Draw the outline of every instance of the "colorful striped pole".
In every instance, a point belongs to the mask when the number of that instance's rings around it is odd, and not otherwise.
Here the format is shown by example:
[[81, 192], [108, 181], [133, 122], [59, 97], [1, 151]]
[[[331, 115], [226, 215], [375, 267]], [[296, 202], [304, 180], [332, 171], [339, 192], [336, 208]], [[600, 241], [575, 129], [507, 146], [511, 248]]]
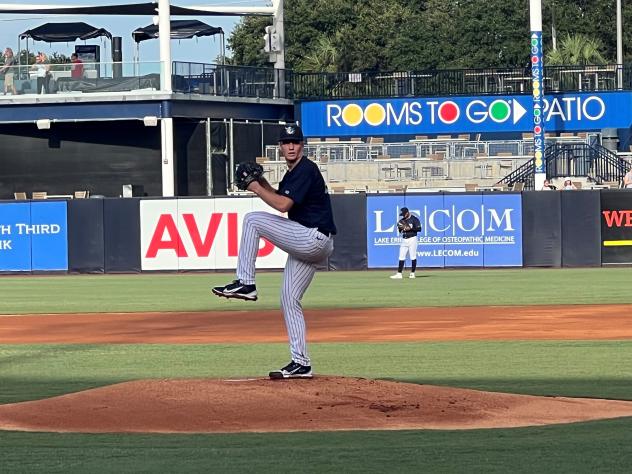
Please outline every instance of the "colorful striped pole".
[[531, 73], [533, 97], [533, 132], [534, 148], [535, 170], [535, 190], [541, 189], [546, 178], [546, 169], [544, 161], [545, 136], [543, 114], [544, 99], [543, 76], [543, 56], [542, 33], [542, 15], [541, 0], [530, 0], [530, 31]]

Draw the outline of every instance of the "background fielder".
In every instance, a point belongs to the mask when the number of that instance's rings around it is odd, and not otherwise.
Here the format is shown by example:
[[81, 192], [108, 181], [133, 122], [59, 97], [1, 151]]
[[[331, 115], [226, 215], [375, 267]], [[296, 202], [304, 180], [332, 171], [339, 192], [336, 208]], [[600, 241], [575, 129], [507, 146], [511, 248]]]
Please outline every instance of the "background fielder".
[[311, 363], [306, 347], [305, 324], [301, 301], [314, 276], [318, 263], [324, 263], [333, 251], [333, 236], [336, 232], [330, 200], [324, 180], [317, 165], [302, 155], [303, 149], [303, 135], [299, 126], [286, 126], [281, 131], [279, 138], [280, 151], [286, 161], [288, 168], [276, 191], [261, 175], [263, 169], [257, 164], [244, 164], [239, 166], [236, 172], [236, 184], [241, 189], [247, 189], [255, 193], [267, 204], [279, 211], [288, 213], [288, 219], [265, 212], [253, 212], [245, 215], [235, 281], [227, 285], [213, 288], [213, 293], [219, 296], [255, 301], [257, 297], [255, 282], [255, 264], [260, 238], [264, 238], [288, 253], [281, 291], [281, 304], [289, 339], [292, 360], [283, 368], [270, 372], [270, 378], [308, 378], [312, 376]]
[[402, 279], [402, 273], [404, 268], [407, 252], [410, 256], [411, 262], [411, 272], [408, 278], [415, 278], [415, 274], [417, 261], [417, 234], [421, 229], [421, 224], [418, 218], [410, 213], [408, 207], [401, 208], [400, 216], [402, 217], [397, 224], [398, 230], [402, 235], [402, 239], [399, 250], [399, 256], [398, 271], [389, 278], [396, 279]]

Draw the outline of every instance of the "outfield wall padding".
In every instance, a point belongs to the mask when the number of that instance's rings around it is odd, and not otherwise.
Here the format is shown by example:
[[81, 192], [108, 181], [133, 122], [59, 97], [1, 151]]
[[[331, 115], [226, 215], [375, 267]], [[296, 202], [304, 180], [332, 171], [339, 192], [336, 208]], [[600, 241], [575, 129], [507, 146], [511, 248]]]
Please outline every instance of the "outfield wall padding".
[[140, 248], [140, 231], [139, 208], [140, 199], [134, 198], [127, 198], [123, 199], [104, 199], [104, 220], [105, 272], [141, 272]]
[[601, 266], [601, 240], [600, 217], [601, 206], [600, 191], [585, 190], [573, 192], [561, 192], [561, 213], [562, 235], [561, 245], [562, 253], [562, 266], [567, 267]]
[[561, 236], [562, 232], [561, 219], [561, 192], [539, 191], [524, 191], [522, 195], [523, 233], [523, 266], [530, 266], [559, 267], [562, 263]]
[[366, 194], [361, 193], [357, 194], [331, 194], [332, 207], [337, 233], [334, 239], [334, 250], [329, 259], [329, 270], [361, 270], [366, 269], [368, 264], [366, 239], [367, 241], [366, 222], [367, 218], [366, 211]]
[[69, 260], [68, 268], [69, 272], [92, 273], [103, 273], [105, 269], [104, 222], [104, 199], [74, 199], [68, 201], [68, 244]]
[[[0, 272], [64, 271], [86, 273], [119, 272], [135, 273], [142, 272], [140, 198], [92, 199], [0, 202]], [[521, 193], [522, 229], [510, 223], [509, 214], [498, 211], [492, 214], [484, 199], [511, 197], [503, 193], [483, 194], [482, 212], [493, 220], [486, 220], [485, 231], [492, 225], [512, 227], [520, 236], [522, 262], [509, 262], [510, 266], [586, 267], [607, 264], [632, 264], [632, 192], [628, 190], [580, 190], [555, 192], [529, 191]], [[362, 270], [368, 268], [376, 246], [389, 252], [383, 265], [373, 262], [371, 268], [387, 267], [394, 263], [398, 244], [393, 244], [395, 234], [392, 228], [398, 217], [398, 205], [405, 204], [427, 213], [441, 211], [433, 217], [435, 223], [458, 237], [460, 233], [449, 229], [454, 222], [438, 222], [439, 218], [461, 208], [473, 210], [460, 214], [466, 228], [479, 204], [468, 202], [480, 198], [481, 194], [437, 193], [400, 195], [396, 194], [380, 195], [373, 206], [370, 195], [358, 194], [331, 194], [332, 206], [338, 232], [335, 238], [334, 251], [326, 265], [331, 270]], [[202, 251], [212, 240], [210, 213], [216, 203], [209, 203], [209, 218], [206, 217], [206, 205], [201, 202], [195, 226], [183, 233], [185, 246], [193, 253], [194, 246], [199, 258], [206, 258]], [[237, 240], [229, 245], [227, 237], [238, 231], [239, 221], [230, 222], [225, 211], [224, 221], [214, 223], [222, 236], [215, 244], [220, 246], [224, 257], [236, 258]], [[218, 266], [217, 255], [212, 263], [189, 267], [202, 270], [231, 269], [225, 262]], [[488, 262], [484, 254], [483, 266], [507, 266], [507, 259]], [[436, 251], [422, 257], [421, 267], [430, 266]], [[456, 260], [456, 254], [449, 266], [467, 266]], [[145, 268], [151, 270], [179, 270], [178, 264], [172, 268]], [[434, 238], [432, 232], [427, 231], [423, 239]], [[160, 234], [162, 239], [169, 240], [175, 236]], [[508, 208], [517, 209], [516, 203], [506, 203]], [[450, 243], [437, 248], [451, 250]], [[162, 214], [159, 205], [154, 218]], [[233, 205], [224, 201], [222, 209]], [[435, 206], [431, 205], [433, 199], [441, 202]], [[38, 226], [26, 231], [26, 225]], [[249, 210], [240, 206], [242, 213]], [[447, 258], [443, 252], [438, 258]], [[163, 200], [155, 197], [157, 204]]]

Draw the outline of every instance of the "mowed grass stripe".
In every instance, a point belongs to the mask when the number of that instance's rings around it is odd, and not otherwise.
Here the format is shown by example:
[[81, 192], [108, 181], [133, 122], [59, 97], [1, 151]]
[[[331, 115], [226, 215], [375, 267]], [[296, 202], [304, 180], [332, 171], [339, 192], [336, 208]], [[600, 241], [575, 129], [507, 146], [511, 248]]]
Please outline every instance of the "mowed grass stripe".
[[4, 447], [0, 467], [11, 473], [92, 473], [149, 472], [153, 473], [200, 472], [242, 473], [319, 473], [452, 472], [510, 473], [535, 472], [628, 472], [632, 461], [632, 445], [629, 441], [632, 419], [624, 419], [556, 426], [495, 430], [449, 431], [400, 431], [207, 435], [127, 435], [119, 434], [79, 435], [73, 434], [0, 432], [0, 446]]
[[[575, 304], [615, 304], [632, 303], [632, 294], [629, 290], [629, 283], [632, 279], [632, 268], [545, 269], [441, 270], [420, 270], [416, 280], [389, 280], [387, 271], [339, 272], [319, 272], [304, 298], [304, 306], [308, 308], [333, 308], [514, 305]], [[217, 298], [210, 294], [210, 288], [215, 285], [225, 284], [234, 277], [230, 274], [150, 274], [128, 275], [77, 275], [0, 277], [0, 314], [181, 311], [243, 310], [274, 309], [279, 307], [279, 289], [282, 275], [278, 272], [260, 272], [257, 281], [260, 300], [255, 304]]]
[[[366, 344], [312, 344], [311, 349], [315, 372], [322, 374], [391, 379], [418, 383], [465, 387], [485, 390], [531, 394], [624, 399], [632, 399], [632, 341], [541, 341], [495, 342], [394, 343]], [[197, 345], [10, 345], [0, 346], [0, 404], [43, 398], [123, 381], [150, 378], [228, 378], [266, 375], [270, 369], [279, 367], [289, 359], [286, 344]]]

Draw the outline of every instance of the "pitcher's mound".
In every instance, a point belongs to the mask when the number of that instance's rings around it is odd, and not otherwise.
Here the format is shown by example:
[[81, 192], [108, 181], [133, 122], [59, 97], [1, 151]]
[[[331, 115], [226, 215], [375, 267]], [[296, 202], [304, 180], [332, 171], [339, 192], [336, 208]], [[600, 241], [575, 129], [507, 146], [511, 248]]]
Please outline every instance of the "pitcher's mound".
[[501, 428], [574, 422], [614, 417], [632, 416], [632, 402], [593, 399], [538, 397], [356, 378], [318, 376], [313, 379], [272, 381], [267, 379], [216, 380], [210, 379], [146, 380], [123, 383], [37, 401], [0, 405], [0, 428], [7, 430], [70, 432], [149, 432], [164, 433], [308, 431], [319, 430], [440, 429]]

